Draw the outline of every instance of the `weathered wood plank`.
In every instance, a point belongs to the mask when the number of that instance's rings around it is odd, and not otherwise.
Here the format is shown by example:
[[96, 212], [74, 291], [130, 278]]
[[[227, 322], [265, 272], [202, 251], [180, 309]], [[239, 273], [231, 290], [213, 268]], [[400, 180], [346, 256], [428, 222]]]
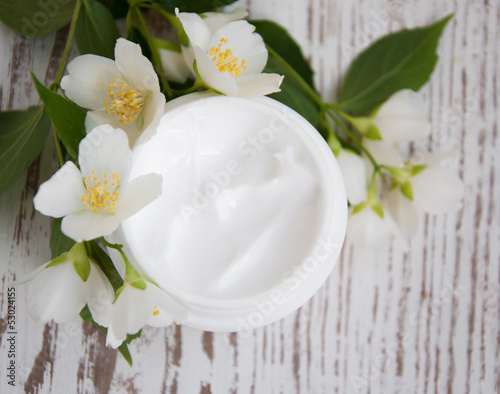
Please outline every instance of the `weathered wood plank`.
[[[500, 63], [500, 8], [497, 2], [457, 2], [453, 0], [412, 2], [369, 0], [342, 2], [319, 0], [281, 2], [277, 0], [247, 0], [253, 18], [270, 18], [288, 27], [316, 71], [315, 80], [324, 97], [333, 99], [338, 91], [339, 79], [354, 56], [373, 39], [396, 29], [429, 23], [450, 12], [456, 12], [438, 48], [441, 58], [431, 83], [423, 88], [420, 97], [428, 109], [435, 131], [429, 140], [414, 144], [412, 151], [416, 154], [447, 150], [457, 151], [457, 156], [449, 161], [463, 177], [467, 190], [464, 209], [456, 215], [425, 217], [407, 255], [397, 243], [379, 252], [363, 251], [347, 246], [328, 281], [302, 309], [280, 321], [247, 334], [211, 334], [183, 327], [146, 328], [142, 338], [131, 346], [135, 365], [131, 368], [106, 345], [102, 334], [78, 321], [64, 325], [46, 325], [30, 320], [26, 313], [24, 288], [19, 288], [16, 293], [18, 389], [10, 392], [147, 393], [374, 393], [415, 392], [494, 393], [500, 389], [500, 165], [498, 136]], [[53, 146], [49, 140], [42, 154], [20, 181], [0, 198], [0, 253], [2, 282], [0, 296], [0, 370], [6, 371], [6, 290], [10, 282], [48, 260], [49, 220], [34, 211], [31, 200], [39, 184], [55, 171]], [[38, 102], [29, 77], [29, 69], [47, 83], [53, 79], [64, 40], [64, 32], [36, 40], [23, 39], [0, 26], [0, 47], [1, 109], [23, 109]], [[5, 373], [0, 374], [0, 392], [9, 392]]]

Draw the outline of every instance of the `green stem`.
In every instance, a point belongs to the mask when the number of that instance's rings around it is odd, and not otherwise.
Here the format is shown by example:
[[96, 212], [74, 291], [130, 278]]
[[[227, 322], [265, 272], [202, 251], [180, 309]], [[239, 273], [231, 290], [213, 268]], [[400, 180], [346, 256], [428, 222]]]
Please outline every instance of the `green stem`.
[[177, 17], [169, 13], [160, 7], [155, 4], [146, 4], [142, 6], [146, 8], [152, 9], [159, 13], [173, 25], [177, 24], [178, 22], [180, 25], [180, 21], [178, 21]]
[[205, 86], [204, 82], [198, 77], [197, 77], [194, 82], [193, 86], [192, 86], [189, 88], [182, 90], [173, 90], [176, 96], [180, 96], [188, 94], [196, 91]]
[[132, 266], [131, 265], [126, 255], [123, 251], [123, 245], [119, 244], [114, 244], [107, 241], [106, 241], [104, 237], [101, 237], [101, 241], [105, 244], [104, 245], [113, 249], [118, 250], [118, 251], [122, 257], [128, 269], [128, 266]]
[[331, 111], [335, 111], [331, 107], [327, 107], [330, 109], [329, 114], [338, 126], [351, 138], [358, 148], [362, 150], [366, 155], [373, 165], [376, 172], [380, 173], [380, 165], [376, 161], [371, 154], [362, 144], [358, 137], [353, 133], [343, 124], [341, 120], [337, 118], [337, 113]]
[[142, 34], [144, 35], [151, 50], [153, 62], [157, 70], [159, 75], [162, 82], [163, 87], [169, 99], [171, 99], [174, 97], [173, 92], [164, 74], [159, 53], [158, 48], [155, 42], [151, 38], [148, 28], [141, 11], [139, 7], [137, 7], [135, 13], [138, 19], [140, 24], [139, 28]]
[[181, 45], [185, 46], [189, 46], [189, 40], [185, 32], [182, 24], [178, 18], [174, 15], [169, 13], [156, 4], [143, 5], [145, 8], [149, 8], [156, 11], [161, 15], [167, 20], [168, 20], [176, 32], [178, 36]]
[[[67, 62], [72, 43], [78, 17], [81, 6], [81, 0], [77, 0], [75, 6], [66, 42], [61, 61], [55, 79], [50, 86], [49, 89], [54, 92], [57, 93]], [[63, 166], [65, 162], [60, 141], [56, 128], [52, 122], [52, 129], [57, 152], [59, 162], [60, 166]]]
[[325, 107], [329, 108], [340, 114], [343, 114], [343, 112], [341, 112], [341, 107], [338, 105], [331, 103], [325, 103]]
[[336, 157], [341, 153], [342, 146], [337, 136], [334, 132], [333, 128], [323, 107], [320, 111], [320, 119], [322, 120], [321, 124], [325, 126], [327, 130], [328, 134], [326, 139], [328, 144], [332, 150], [332, 151]]
[[375, 170], [372, 174], [370, 185], [369, 189], [373, 189], [375, 188], [375, 184], [376, 176], [377, 172]]
[[57, 91], [65, 69], [72, 43], [78, 17], [81, 6], [81, 0], [77, 0], [75, 6], [65, 46], [63, 53], [61, 62], [54, 81], [49, 88], [56, 93]]
[[55, 128], [54, 124], [52, 122], [52, 129], [56, 147], [59, 163], [61, 167], [63, 166], [65, 162], [61, 146], [60, 142], [59, 137]]
[[273, 48], [266, 44], [267, 51], [285, 68], [297, 81], [307, 92], [311, 97], [318, 105], [321, 108], [325, 107], [325, 104], [319, 95], [295, 70], [292, 66], [276, 52]]
[[146, 281], [138, 273], [132, 265], [126, 256], [123, 250], [123, 245], [119, 244], [114, 244], [110, 243], [103, 238], [105, 237], [101, 237], [102, 242], [108, 247], [118, 250], [122, 257], [125, 263], [126, 271], [125, 269], [124, 283], [122, 287], [116, 292], [115, 297], [115, 302], [118, 297], [123, 289], [128, 285], [142, 290], [146, 290]]
[[129, 34], [130, 34], [130, 32], [133, 28], [133, 14], [131, 10], [130, 9], [127, 13], [126, 18], [126, 23]]
[[334, 111], [336, 114], [350, 123], [354, 125], [354, 118], [345, 113], [340, 110], [339, 107], [331, 104], [326, 104], [327, 108]]

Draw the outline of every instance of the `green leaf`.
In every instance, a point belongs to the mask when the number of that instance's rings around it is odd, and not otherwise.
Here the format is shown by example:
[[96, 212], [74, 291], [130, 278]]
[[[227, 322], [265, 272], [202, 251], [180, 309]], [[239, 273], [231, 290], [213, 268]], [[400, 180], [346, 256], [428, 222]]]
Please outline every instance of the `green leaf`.
[[283, 27], [271, 21], [263, 20], [251, 20], [250, 23], [256, 27], [256, 32], [261, 35], [267, 45], [274, 49], [279, 55], [291, 65], [294, 69], [310, 86], [314, 88], [313, 79], [313, 72], [303, 55], [300, 47]]
[[0, 194], [6, 191], [26, 170], [39, 154], [43, 147], [50, 129], [50, 119], [45, 113], [43, 107], [31, 107], [24, 111], [16, 111], [0, 112]]
[[[286, 76], [285, 77], [280, 87], [282, 92], [275, 93], [268, 96], [281, 102], [293, 109], [300, 114], [307, 120], [317, 129], [324, 132], [324, 128], [321, 128], [319, 110], [317, 103], [311, 98], [309, 93], [305, 89], [278, 59], [271, 55], [269, 55], [267, 64], [263, 71], [267, 73], [275, 73]], [[256, 27], [257, 32], [262, 35], [266, 43], [291, 67], [303, 78], [306, 83], [313, 87], [312, 72], [301, 52], [300, 48], [290, 35], [281, 26], [269, 21], [251, 21]], [[323, 137], [327, 137], [326, 132]]]
[[86, 135], [84, 123], [86, 112], [82, 109], [70, 101], [46, 88], [41, 84], [33, 74], [31, 74], [38, 93], [45, 106], [47, 113], [51, 119], [62, 142], [70, 155], [76, 160], [78, 160], [78, 147], [80, 142]]
[[112, 14], [104, 5], [97, 1], [91, 0], [83, 0], [83, 7], [81, 8], [75, 31], [75, 40], [81, 54], [85, 54], [89, 53], [114, 59], [114, 49], [116, 41], [120, 36], [120, 34]]
[[76, 242], [63, 234], [61, 230], [61, 226], [62, 218], [55, 218], [52, 223], [52, 227], [50, 241], [50, 246], [52, 259], [56, 258], [56, 257], [61, 255], [65, 252], [67, 252], [72, 248], [75, 243]]
[[24, 0], [0, 0], [0, 19], [4, 24], [25, 36], [30, 37], [41, 37], [59, 29], [68, 23], [71, 19], [73, 11], [75, 7], [76, 0], [67, 0], [63, 1], [51, 0], [42, 1]]
[[179, 8], [180, 12], [188, 12], [199, 13], [216, 10], [216, 9], [233, 3], [237, 0], [192, 0], [188, 1], [184, 0], [155, 0], [154, 2], [158, 4], [163, 8], [169, 12], [174, 13], [176, 7]]
[[83, 243], [76, 243], [73, 247], [69, 253], [75, 270], [83, 281], [85, 282], [88, 278], [90, 274], [91, 265], [85, 248], [85, 244]]
[[128, 346], [133, 340], [138, 338], [141, 336], [142, 330], [142, 329], [135, 334], [127, 334], [127, 336], [124, 342], [117, 348], [118, 350], [122, 355], [131, 367], [132, 363], [132, 359], [129, 351]]
[[436, 52], [438, 41], [446, 25], [453, 15], [449, 15], [436, 23], [427, 27], [400, 31], [381, 38], [361, 53], [353, 62], [345, 78], [339, 98], [339, 106], [346, 111], [367, 114], [385, 101], [394, 93], [403, 89], [411, 89], [416, 91], [428, 81], [438, 59]]
[[285, 77], [280, 87], [281, 88], [281, 92], [271, 94], [270, 97], [288, 106], [300, 114], [316, 128], [320, 129], [320, 123], [319, 108], [315, 101], [310, 97], [308, 93], [281, 64], [274, 57], [270, 56], [263, 72], [270, 73], [277, 73], [285, 76]]
[[[137, 333], [132, 335], [128, 334], [124, 342], [117, 349], [122, 355], [129, 365], [132, 366], [132, 358], [128, 349], [128, 345], [133, 340], [140, 337], [142, 329]], [[87, 304], [80, 313], [81, 318], [86, 322], [92, 324], [97, 327], [103, 332], [107, 335], [107, 328], [99, 325], [94, 321], [90, 311]]]
[[115, 292], [124, 284], [123, 280], [116, 269], [112, 261], [108, 255], [99, 245], [96, 241], [90, 241], [86, 242], [87, 252], [88, 256], [96, 262], [108, 279], [112, 286]]
[[400, 189], [404, 196], [408, 198], [409, 200], [413, 200], [413, 190], [411, 182], [408, 180], [400, 185]]

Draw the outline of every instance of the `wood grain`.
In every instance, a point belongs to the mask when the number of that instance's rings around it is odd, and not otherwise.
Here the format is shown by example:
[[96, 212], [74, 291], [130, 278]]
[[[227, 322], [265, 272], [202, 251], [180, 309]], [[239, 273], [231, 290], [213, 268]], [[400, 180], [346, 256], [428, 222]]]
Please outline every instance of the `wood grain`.
[[[374, 39], [392, 30], [430, 23], [453, 11], [455, 16], [447, 28], [439, 47], [440, 61], [430, 83], [421, 90], [420, 98], [429, 111], [434, 130], [430, 139], [412, 145], [413, 154], [452, 150], [457, 155], [450, 161], [465, 182], [467, 192], [463, 210], [453, 216], [424, 216], [417, 236], [412, 239], [408, 254], [396, 243], [381, 251], [358, 250], [347, 244], [333, 272], [319, 292], [301, 309], [280, 321], [245, 335], [208, 333], [184, 327], [146, 328], [142, 337], [131, 346], [135, 366], [130, 367], [106, 345], [102, 333], [78, 321], [62, 325], [38, 323], [27, 317], [25, 288], [17, 289], [17, 386], [11, 390], [6, 377], [7, 356], [6, 292], [10, 282], [44, 263], [49, 257], [50, 220], [35, 212], [31, 201], [39, 185], [55, 171], [55, 153], [51, 140], [23, 178], [0, 198], [0, 254], [1, 264], [0, 321], [0, 392], [42, 393], [415, 393], [498, 393], [500, 388], [500, 153], [499, 145], [500, 5], [497, 1], [403, 1], [359, 0], [348, 2], [321, 0], [250, 0], [241, 3], [248, 6], [253, 18], [272, 18], [286, 27], [300, 44], [316, 73], [315, 82], [325, 98], [334, 100], [341, 77], [353, 56]], [[0, 101], [1, 109], [23, 109], [38, 102], [28, 71], [32, 71], [47, 84], [53, 80], [65, 39], [66, 31], [35, 40], [20, 37], [0, 25]]]

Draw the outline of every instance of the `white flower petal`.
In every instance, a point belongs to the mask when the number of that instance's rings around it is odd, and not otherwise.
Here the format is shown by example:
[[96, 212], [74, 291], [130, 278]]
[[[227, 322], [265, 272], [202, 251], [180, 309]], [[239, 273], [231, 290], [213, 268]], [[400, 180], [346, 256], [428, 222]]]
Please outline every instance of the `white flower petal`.
[[70, 213], [83, 209], [81, 200], [85, 190], [81, 173], [72, 162], [66, 162], [50, 179], [42, 184], [39, 189], [33, 200], [35, 209], [47, 216], [51, 216], [57, 218], [62, 217]]
[[61, 87], [68, 98], [80, 106], [86, 108], [93, 110], [105, 110], [104, 100], [109, 99], [109, 95], [108, 91], [109, 87], [108, 83], [113, 82], [116, 77], [121, 77], [121, 74], [113, 60], [104, 57], [88, 54], [77, 57], [69, 63], [67, 68], [69, 75], [65, 76], [61, 81]]
[[413, 192], [414, 201], [418, 209], [431, 213], [450, 213], [461, 209], [464, 195], [464, 186], [462, 181], [451, 169], [437, 166], [430, 166], [412, 178]]
[[114, 127], [119, 127], [113, 121], [114, 119], [105, 114], [105, 111], [99, 110], [97, 111], [88, 111], [85, 120], [85, 129], [87, 133], [94, 129], [96, 127], [103, 124], [108, 124]]
[[[116, 249], [107, 247], [106, 250], [121, 278], [125, 278], [126, 266], [120, 253]], [[120, 230], [110, 235], [105, 237], [106, 241], [112, 244], [118, 244], [121, 242], [121, 238], [119, 238]], [[130, 253], [129, 259], [134, 266], [133, 257], [131, 253]], [[127, 254], [127, 246], [125, 243], [124, 248]]]
[[192, 46], [196, 46], [200, 47], [204, 50], [207, 49], [211, 34], [207, 26], [199, 15], [194, 13], [180, 13], [176, 10], [177, 16], [181, 22], [186, 33]]
[[165, 96], [160, 92], [150, 92], [145, 99], [145, 103], [141, 112], [137, 118], [132, 122], [128, 124], [122, 124], [117, 120], [107, 115], [102, 111], [92, 111], [87, 113], [85, 124], [87, 130], [92, 130], [96, 127], [108, 123], [113, 127], [124, 130], [128, 138], [128, 145], [131, 148], [150, 139], [155, 133], [161, 118], [165, 111]]
[[105, 213], [100, 214], [95, 211], [84, 210], [79, 212], [70, 214], [62, 219], [61, 229], [64, 234], [77, 242], [86, 241], [109, 235], [118, 228], [120, 220], [115, 215], [103, 214]]
[[234, 78], [227, 72], [221, 73], [205, 52], [199, 46], [194, 46], [193, 49], [194, 50], [197, 67], [199, 73], [204, 82], [211, 88], [222, 93], [230, 96], [234, 96], [239, 92]]
[[217, 29], [230, 22], [239, 20], [244, 18], [248, 16], [248, 10], [244, 7], [238, 7], [229, 13], [211, 12], [207, 12], [203, 14], [203, 21], [208, 28], [211, 35], [213, 35]]
[[111, 307], [114, 300], [114, 291], [109, 281], [97, 264], [91, 262], [91, 268], [89, 276], [86, 282], [87, 294], [87, 303], [94, 321], [98, 324], [105, 327], [109, 326], [111, 315]]
[[354, 244], [358, 246], [378, 249], [386, 245], [391, 239], [394, 234], [394, 225], [385, 209], [384, 215], [385, 213], [384, 219], [380, 218], [371, 208], [367, 207], [360, 212], [349, 216], [349, 219], [347, 229], [347, 239]]
[[119, 200], [115, 209], [116, 217], [122, 220], [134, 214], [157, 198], [161, 194], [162, 188], [162, 176], [158, 174], [153, 173], [141, 176], [140, 176], [122, 186], [119, 190]]
[[404, 165], [404, 163], [398, 148], [394, 143], [390, 143], [383, 141], [364, 138], [362, 143], [364, 147], [368, 150], [378, 164], [382, 164], [396, 167], [400, 167]]
[[121, 124], [117, 118], [110, 115], [106, 115], [105, 111], [88, 111], [85, 120], [85, 128], [87, 133], [93, 130], [96, 126], [109, 125], [114, 128], [118, 128], [126, 132], [129, 142], [129, 147], [133, 146], [133, 141], [137, 141], [142, 131], [140, 127], [142, 124], [142, 120], [140, 125], [137, 119], [143, 119], [139, 117], [132, 122], [128, 124]]
[[417, 233], [419, 221], [419, 215], [414, 203], [402, 194], [399, 188], [395, 188], [388, 193], [386, 197], [386, 203], [387, 207], [403, 236], [408, 237], [412, 237]]
[[111, 325], [108, 328], [106, 339], [106, 345], [112, 347], [113, 349], [117, 349], [122, 343], [125, 339], [127, 334], [124, 327], [117, 324], [115, 325]]
[[127, 136], [123, 130], [119, 129], [115, 129], [109, 125], [101, 125], [91, 130], [81, 142], [79, 148], [79, 155], [78, 159], [83, 177], [92, 176], [92, 171], [95, 170], [98, 177], [102, 180], [103, 173], [110, 176], [114, 173], [118, 175], [125, 180], [127, 179], [130, 169], [132, 157]]
[[261, 72], [267, 63], [268, 53], [263, 40], [259, 34], [254, 33], [255, 27], [246, 21], [235, 21], [227, 24], [218, 29], [214, 34], [207, 48], [217, 47], [221, 39], [226, 39], [229, 41], [220, 50], [224, 50], [229, 47], [238, 60], [239, 65], [244, 58], [247, 69], [241, 69], [241, 77], [252, 74], [257, 74]]
[[193, 47], [191, 45], [187, 47], [181, 45], [181, 52], [185, 62], [190, 74], [192, 77], [196, 77], [196, 75], [193, 68], [193, 65], [195, 58]]
[[130, 286], [126, 286], [117, 298], [116, 302], [112, 305], [110, 322], [107, 335], [107, 344], [116, 349], [125, 339], [127, 334], [135, 334], [147, 323], [154, 310], [154, 306], [150, 296], [146, 290], [141, 290]]
[[340, 168], [344, 181], [348, 200], [351, 205], [357, 205], [367, 200], [367, 194], [366, 169], [365, 160], [357, 154], [343, 148], [337, 158], [337, 162]]
[[86, 294], [85, 284], [75, 271], [71, 262], [68, 262], [44, 269], [41, 273], [28, 284], [28, 289], [27, 293], [29, 313], [33, 319], [47, 322], [53, 320], [57, 323], [64, 323], [76, 318], [86, 303]]
[[147, 320], [147, 325], [155, 327], [163, 327], [170, 326], [174, 321], [171, 315], [163, 309], [159, 307], [157, 307], [153, 312], [148, 321]]
[[51, 261], [50, 261], [37, 268], [26, 275], [18, 279], [11, 283], [12, 286], [16, 286], [25, 284], [28, 282], [32, 280], [42, 272]]
[[155, 306], [159, 313], [153, 313], [147, 324], [156, 327], [160, 327], [169, 325], [173, 322], [180, 323], [187, 317], [188, 313], [187, 307], [177, 301], [164, 291], [152, 283], [147, 283], [147, 288], [154, 302]]
[[165, 97], [160, 91], [149, 95], [146, 100], [144, 107], [140, 115], [136, 120], [141, 122], [142, 133], [138, 135], [137, 139], [130, 139], [129, 145], [133, 146], [144, 143], [152, 137], [156, 132], [161, 118], [165, 112], [165, 108], [166, 102]]
[[186, 63], [185, 58], [182, 53], [171, 50], [159, 49], [160, 58], [163, 70], [167, 79], [167, 80], [178, 83], [185, 83], [190, 74], [190, 71]]
[[144, 94], [148, 91], [160, 91], [158, 78], [151, 63], [142, 53], [140, 45], [127, 40], [123, 38], [119, 38], [116, 43], [115, 48], [115, 60], [117, 68], [120, 70], [127, 83], [129, 83], [135, 89], [139, 90]]
[[284, 77], [278, 74], [259, 73], [261, 74], [256, 74], [239, 77], [235, 79], [238, 89], [237, 97], [257, 97], [281, 91], [280, 86]]
[[378, 127], [383, 139], [388, 142], [401, 142], [417, 140], [427, 137], [431, 131], [431, 125], [428, 119], [426, 111], [421, 105], [410, 100], [410, 94], [408, 90], [404, 90], [394, 94], [381, 106], [372, 122]]

